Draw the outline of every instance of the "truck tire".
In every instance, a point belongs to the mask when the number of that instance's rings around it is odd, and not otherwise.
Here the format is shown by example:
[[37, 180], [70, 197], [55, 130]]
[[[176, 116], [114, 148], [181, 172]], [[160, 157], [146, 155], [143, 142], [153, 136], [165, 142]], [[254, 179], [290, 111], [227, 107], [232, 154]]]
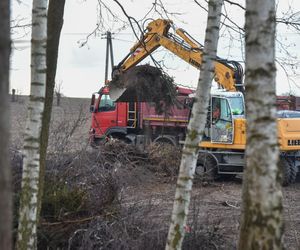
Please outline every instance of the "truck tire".
[[289, 159], [281, 158], [279, 162], [279, 169], [281, 173], [281, 182], [283, 186], [287, 186], [293, 183], [295, 183], [297, 175], [297, 167], [293, 162], [288, 160]]
[[178, 144], [177, 139], [173, 136], [166, 135], [164, 136], [159, 136], [152, 141], [155, 143], [166, 144], [175, 146], [175, 148]]
[[197, 162], [195, 170], [195, 179], [197, 179], [205, 181], [212, 181], [217, 179], [218, 170], [217, 167], [217, 163], [214, 157], [210, 154], [206, 153], [202, 153], [200, 152], [198, 156]]

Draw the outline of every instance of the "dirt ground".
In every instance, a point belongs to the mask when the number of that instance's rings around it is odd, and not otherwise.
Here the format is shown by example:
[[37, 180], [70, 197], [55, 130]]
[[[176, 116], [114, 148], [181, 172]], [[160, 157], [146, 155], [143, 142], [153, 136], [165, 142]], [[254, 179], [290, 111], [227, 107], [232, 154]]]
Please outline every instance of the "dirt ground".
[[[67, 138], [70, 145], [65, 145], [70, 149], [77, 150], [87, 146], [88, 140], [88, 134], [90, 126], [90, 113], [89, 111], [90, 99], [80, 98], [70, 98], [62, 97], [60, 106], [56, 106], [56, 98], [53, 102], [52, 121], [50, 127], [51, 128], [50, 147], [52, 151], [59, 145], [54, 145], [60, 140], [64, 142]], [[19, 149], [22, 148], [23, 142], [23, 132], [25, 128], [26, 117], [28, 98], [27, 96], [18, 96], [16, 102], [11, 102], [11, 143], [12, 147]], [[74, 132], [69, 132], [74, 128], [75, 128]]]
[[[190, 208], [190, 226], [196, 217], [199, 224], [205, 225], [210, 227], [214, 227], [213, 232], [216, 237], [220, 236], [225, 244], [215, 242], [219, 249], [235, 249], [239, 230], [239, 223], [241, 208], [241, 196], [242, 182], [240, 178], [235, 180], [223, 182], [217, 182], [208, 186], [194, 185], [192, 195], [192, 202]], [[153, 220], [157, 219], [160, 220], [165, 219], [166, 227], [168, 226], [168, 219], [171, 213], [174, 194], [175, 196], [175, 183], [158, 183], [152, 182], [142, 186], [129, 188], [124, 201], [124, 204], [136, 202], [137, 198], [141, 202], [147, 203], [150, 199], [155, 205], [153, 211]], [[284, 238], [286, 249], [300, 249], [300, 244], [299, 240], [300, 234], [300, 223], [299, 214], [300, 196], [299, 191], [300, 185], [299, 181], [292, 186], [283, 188], [284, 202], [284, 212], [285, 234]]]
[[[187, 239], [192, 238], [193, 232], [201, 230], [205, 231], [210, 238], [211, 247], [186, 247], [186, 249], [236, 249], [236, 244], [238, 236], [241, 199], [242, 180], [238, 178], [232, 181], [220, 182], [216, 182], [205, 186], [195, 183], [193, 189], [192, 200], [190, 208], [189, 227], [187, 235]], [[139, 214], [153, 224], [159, 225], [159, 230], [167, 231], [169, 221], [172, 207], [175, 188], [175, 180], [169, 177], [168, 178], [148, 170], [144, 171], [139, 170], [139, 166], [134, 166], [131, 172], [127, 172], [123, 177], [127, 179], [121, 186], [120, 195], [122, 208], [135, 213]], [[62, 148], [58, 144], [57, 140], [65, 140], [64, 146], [77, 150], [87, 147], [88, 141], [88, 132], [90, 124], [89, 99], [69, 98], [63, 98], [60, 107], [54, 106], [53, 111], [52, 133], [53, 141], [52, 150], [56, 151]], [[300, 249], [300, 244], [299, 240], [300, 236], [300, 179], [296, 184], [283, 188], [284, 200], [285, 241], [286, 249]], [[11, 103], [11, 147], [20, 149], [22, 145], [22, 132], [25, 125], [25, 113], [27, 99], [20, 96], [18, 102]], [[76, 125], [74, 133], [67, 132]], [[149, 245], [143, 249], [152, 249]], [[67, 133], [68, 135], [68, 140], [65, 139]], [[132, 179], [128, 178], [132, 174]]]

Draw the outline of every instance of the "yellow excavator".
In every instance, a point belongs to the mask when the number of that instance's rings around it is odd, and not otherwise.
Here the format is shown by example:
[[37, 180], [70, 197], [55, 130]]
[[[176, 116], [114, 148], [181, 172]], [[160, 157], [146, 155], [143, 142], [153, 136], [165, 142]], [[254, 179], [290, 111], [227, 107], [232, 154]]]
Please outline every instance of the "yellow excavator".
[[[218, 58], [215, 62], [215, 80], [218, 84], [220, 88], [211, 92], [210, 104], [205, 132], [203, 140], [200, 144], [200, 149], [196, 171], [196, 177], [211, 179], [222, 177], [227, 178], [231, 178], [237, 174], [242, 173], [245, 165], [244, 155], [246, 142], [246, 126], [244, 98], [243, 94], [244, 90], [243, 80], [243, 67], [237, 62]], [[182, 29], [178, 28], [173, 33], [169, 31], [173, 24], [171, 20], [159, 19], [150, 22], [137, 43], [133, 46], [128, 54], [113, 70], [113, 77], [125, 73], [136, 65], [160, 47], [163, 47], [199, 70], [202, 63], [203, 46], [190, 36], [187, 32]], [[300, 119], [289, 119], [283, 118], [278, 120], [278, 140], [281, 152], [280, 157], [280, 166], [283, 172], [283, 184], [286, 185], [295, 182], [300, 166]], [[114, 100], [121, 96], [125, 89], [121, 89], [117, 86], [111, 86], [110, 94]]]

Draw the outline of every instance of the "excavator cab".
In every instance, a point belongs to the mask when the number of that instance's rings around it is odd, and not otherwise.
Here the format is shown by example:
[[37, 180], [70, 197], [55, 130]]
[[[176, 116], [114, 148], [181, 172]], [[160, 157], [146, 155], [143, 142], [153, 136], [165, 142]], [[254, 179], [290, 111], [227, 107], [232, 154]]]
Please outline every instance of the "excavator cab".
[[222, 97], [214, 96], [211, 99], [211, 110], [210, 125], [211, 123], [210, 133], [211, 141], [212, 143], [231, 144], [233, 143], [234, 127], [232, 111], [229, 101], [226, 97]]

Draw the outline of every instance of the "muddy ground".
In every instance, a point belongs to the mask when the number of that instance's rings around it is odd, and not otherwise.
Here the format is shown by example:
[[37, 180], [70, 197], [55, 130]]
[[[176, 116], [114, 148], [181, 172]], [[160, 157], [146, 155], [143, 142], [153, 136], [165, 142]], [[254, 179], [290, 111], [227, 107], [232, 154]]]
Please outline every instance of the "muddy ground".
[[[112, 202], [104, 208], [100, 207], [104, 204], [94, 206], [92, 212], [79, 206], [75, 216], [59, 211], [58, 217], [52, 220], [44, 218], [41, 231], [43, 244], [41, 249], [47, 245], [53, 248], [58, 247], [64, 249], [163, 249], [168, 227], [175, 188], [175, 178], [171, 168], [159, 171], [158, 166], [162, 163], [147, 158], [143, 154], [133, 157], [130, 150], [124, 155], [116, 154], [113, 149], [114, 145], [109, 146], [108, 150], [91, 149], [88, 145], [88, 131], [90, 123], [89, 104], [89, 99], [63, 98], [60, 107], [54, 106], [51, 139], [51, 152], [86, 152], [91, 161], [79, 161], [75, 164], [72, 157], [56, 160], [56, 169], [63, 168], [69, 170], [66, 179], [79, 168], [85, 171], [79, 171], [75, 177], [77, 187], [87, 185], [85, 190], [94, 190], [88, 193], [90, 198], [93, 194], [96, 198], [106, 190], [104, 186], [97, 186], [99, 180], [105, 175], [106, 181], [112, 177], [114, 181], [106, 182], [112, 185], [111, 192], [116, 192]], [[235, 249], [238, 235], [241, 200], [242, 179], [238, 178], [232, 181], [210, 183], [206, 185], [198, 183], [194, 184], [187, 234], [184, 244], [184, 249]], [[298, 182], [291, 186], [283, 188], [284, 200], [285, 242], [287, 249], [300, 249], [300, 182], [298, 177]], [[21, 96], [17, 102], [11, 103], [12, 125], [11, 148], [21, 149], [22, 144], [22, 131], [24, 127], [27, 99]], [[95, 178], [87, 180], [84, 175], [92, 172]], [[76, 127], [74, 133], [68, 133], [72, 127]], [[92, 181], [95, 188], [91, 188]], [[96, 155], [95, 160], [90, 159]], [[60, 179], [65, 178], [61, 174]], [[125, 160], [126, 164], [121, 166]], [[54, 175], [50, 173], [50, 178]]]

